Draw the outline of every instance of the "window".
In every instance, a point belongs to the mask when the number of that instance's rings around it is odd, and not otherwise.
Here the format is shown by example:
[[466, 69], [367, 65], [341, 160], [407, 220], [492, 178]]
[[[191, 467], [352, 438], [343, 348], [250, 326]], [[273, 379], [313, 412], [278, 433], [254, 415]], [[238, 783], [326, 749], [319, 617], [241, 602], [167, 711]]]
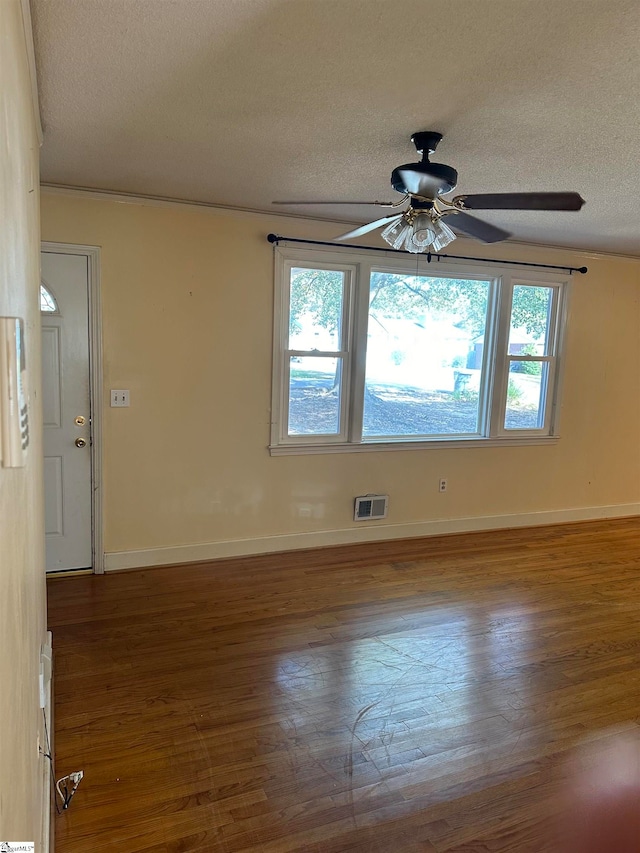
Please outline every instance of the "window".
[[58, 309], [57, 304], [53, 295], [42, 283], [40, 286], [40, 311], [44, 313], [58, 313]]
[[566, 280], [536, 271], [525, 276], [491, 264], [432, 261], [352, 250], [286, 248], [276, 249], [276, 297], [271, 451], [275, 453], [377, 449], [468, 443], [528, 443], [552, 440], [556, 435], [555, 407]]

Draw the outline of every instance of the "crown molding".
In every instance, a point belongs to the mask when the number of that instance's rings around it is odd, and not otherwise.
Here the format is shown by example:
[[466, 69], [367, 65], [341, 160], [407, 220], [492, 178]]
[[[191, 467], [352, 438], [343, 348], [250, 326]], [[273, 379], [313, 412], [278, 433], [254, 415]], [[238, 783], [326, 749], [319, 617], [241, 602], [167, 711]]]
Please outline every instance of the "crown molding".
[[129, 193], [42, 182], [40, 186], [42, 194], [60, 195], [144, 206], [180, 209], [195, 209], [217, 213], [222, 213], [232, 216], [242, 218], [266, 217], [287, 220], [303, 220], [330, 224], [353, 225], [353, 221], [344, 219], [328, 219], [302, 214], [295, 214], [249, 208], [242, 208], [229, 205], [167, 197]]
[[41, 118], [38, 91], [37, 75], [31, 13], [29, 0], [20, 0], [21, 15], [30, 82], [32, 109], [37, 137], [39, 146], [42, 146], [43, 140], [43, 128]]
[[[151, 195], [122, 192], [93, 188], [42, 182], [40, 186], [42, 194], [60, 195], [164, 208], [209, 210], [215, 213], [221, 213], [240, 218], [276, 218], [289, 221], [302, 221], [353, 226], [356, 222], [351, 219], [326, 218], [304, 214], [298, 214], [252, 208], [242, 208], [230, 205]], [[586, 248], [521, 241], [509, 239], [499, 245], [515, 248], [532, 249], [540, 249], [576, 255], [583, 259], [598, 260], [609, 260], [614, 259], [640, 261], [640, 253], [636, 255], [612, 252], [594, 251]], [[484, 244], [458, 236], [457, 241], [473, 254], [474, 250], [479, 250]], [[578, 264], [566, 264], [574, 267]]]

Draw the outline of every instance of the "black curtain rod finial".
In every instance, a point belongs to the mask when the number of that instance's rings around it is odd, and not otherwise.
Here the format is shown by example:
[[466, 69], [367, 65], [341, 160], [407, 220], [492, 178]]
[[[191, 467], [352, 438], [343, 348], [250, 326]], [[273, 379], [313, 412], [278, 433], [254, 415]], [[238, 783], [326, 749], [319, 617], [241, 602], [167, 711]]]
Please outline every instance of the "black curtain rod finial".
[[[584, 266], [578, 268], [549, 264], [516, 261], [453, 255], [427, 252], [426, 257], [427, 263], [431, 263], [433, 258], [438, 260], [445, 259], [463, 260], [479, 262], [493, 263], [499, 265], [510, 265], [557, 270], [569, 273], [578, 272], [585, 275], [588, 271], [588, 267]], [[419, 258], [419, 254], [388, 248], [349, 244], [298, 238], [291, 238], [271, 233], [266, 237], [270, 243], [276, 245], [281, 241], [311, 245], [326, 246], [334, 248], [352, 249], [410, 255]]]

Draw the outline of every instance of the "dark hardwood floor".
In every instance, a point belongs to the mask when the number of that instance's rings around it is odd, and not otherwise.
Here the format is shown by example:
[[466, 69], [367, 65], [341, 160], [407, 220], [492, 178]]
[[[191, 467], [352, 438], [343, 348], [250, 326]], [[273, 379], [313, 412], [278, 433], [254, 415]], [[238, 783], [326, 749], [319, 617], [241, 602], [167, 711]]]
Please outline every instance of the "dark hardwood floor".
[[550, 832], [564, 780], [558, 764], [579, 740], [610, 738], [608, 728], [637, 729], [640, 711], [640, 519], [633, 519], [356, 546], [49, 581], [49, 621], [54, 640], [56, 776], [83, 768], [85, 776], [68, 810], [56, 818], [57, 853], [204, 853], [208, 851], [305, 851], [317, 853], [432, 851], [554, 851]]

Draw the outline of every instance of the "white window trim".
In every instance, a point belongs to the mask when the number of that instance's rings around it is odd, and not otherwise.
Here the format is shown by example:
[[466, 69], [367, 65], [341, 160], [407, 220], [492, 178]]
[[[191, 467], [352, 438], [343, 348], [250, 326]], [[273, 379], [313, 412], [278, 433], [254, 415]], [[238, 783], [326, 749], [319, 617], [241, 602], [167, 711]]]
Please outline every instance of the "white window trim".
[[[568, 272], [527, 269], [526, 274], [511, 266], [450, 259], [428, 263], [426, 255], [405, 256], [392, 252], [369, 252], [348, 247], [315, 246], [308, 248], [282, 241], [274, 250], [274, 272], [275, 276], [272, 407], [270, 452], [272, 456], [354, 452], [375, 452], [431, 449], [537, 445], [555, 445], [559, 439], [559, 400], [563, 382], [564, 364], [562, 353], [572, 276]], [[480, 400], [480, 434], [353, 439], [362, 432], [369, 292], [368, 285], [372, 268], [410, 272], [417, 275], [446, 275], [492, 281], [492, 298], [488, 309], [487, 332], [483, 357], [483, 372], [491, 360], [493, 367], [485, 392], [487, 398]], [[341, 414], [342, 429], [339, 435], [287, 435], [288, 377], [288, 357], [289, 303], [286, 273], [293, 265], [313, 268], [349, 270], [349, 294], [345, 317], [348, 342], [338, 354], [344, 356], [344, 390]], [[508, 343], [511, 315], [511, 300], [514, 285], [540, 285], [554, 287], [551, 327], [554, 331], [547, 356], [508, 356]], [[505, 429], [504, 423], [510, 362], [525, 360], [550, 362], [544, 425], [535, 429]]]

